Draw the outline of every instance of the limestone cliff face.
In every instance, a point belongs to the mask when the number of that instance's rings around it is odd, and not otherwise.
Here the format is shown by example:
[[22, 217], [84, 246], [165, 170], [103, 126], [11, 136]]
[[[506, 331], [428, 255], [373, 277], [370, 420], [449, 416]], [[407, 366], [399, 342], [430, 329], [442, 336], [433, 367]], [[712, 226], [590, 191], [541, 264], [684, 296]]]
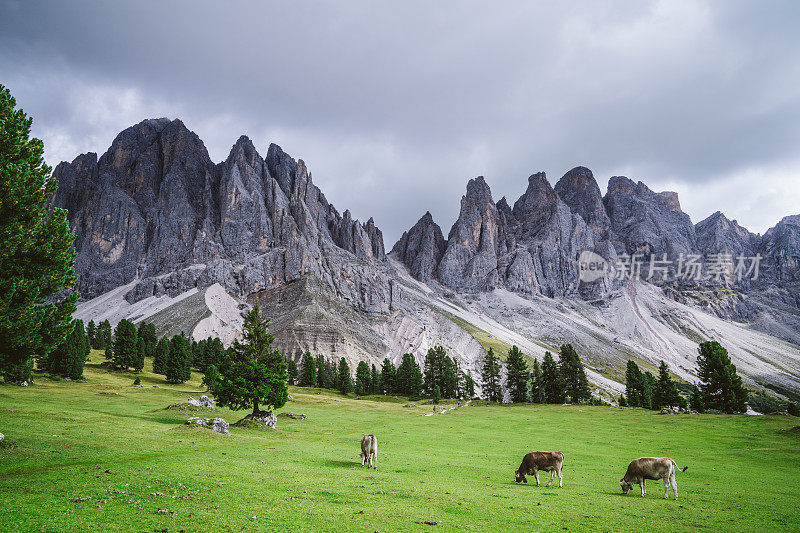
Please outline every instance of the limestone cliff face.
[[345, 302], [362, 311], [387, 312], [391, 303], [390, 277], [381, 233], [371, 219], [363, 225], [346, 211], [341, 216], [313, 183], [303, 161], [296, 161], [273, 143], [263, 159], [247, 137], [239, 138], [225, 161], [215, 166], [200, 139], [178, 120], [146, 120], [120, 133], [107, 153], [98, 160], [92, 153], [58, 166], [53, 173], [60, 183], [54, 205], [67, 208], [71, 226], [76, 234], [78, 288], [86, 299], [128, 283], [138, 281], [126, 297], [131, 302], [153, 295], [167, 294], [174, 296], [193, 287], [204, 287], [218, 282], [233, 294], [243, 296], [312, 274], [336, 292]]
[[[763, 277], [767, 280], [772, 280], [779, 283], [788, 283], [800, 281], [800, 214], [785, 217], [775, 226], [765, 233], [758, 249], [763, 258]], [[800, 301], [795, 301], [795, 305], [800, 306]]]
[[430, 212], [426, 212], [414, 226], [402, 235], [399, 241], [395, 244], [390, 253], [409, 268], [410, 272], [413, 277], [422, 281], [427, 281], [433, 278], [437, 267], [444, 252], [446, 244], [441, 229], [434, 221]]
[[695, 231], [697, 238], [698, 249], [704, 253], [710, 254], [719, 253], [727, 253], [734, 257], [739, 255], [754, 256], [761, 240], [759, 236], [750, 232], [734, 221], [729, 220], [722, 212], [718, 211], [695, 225]]

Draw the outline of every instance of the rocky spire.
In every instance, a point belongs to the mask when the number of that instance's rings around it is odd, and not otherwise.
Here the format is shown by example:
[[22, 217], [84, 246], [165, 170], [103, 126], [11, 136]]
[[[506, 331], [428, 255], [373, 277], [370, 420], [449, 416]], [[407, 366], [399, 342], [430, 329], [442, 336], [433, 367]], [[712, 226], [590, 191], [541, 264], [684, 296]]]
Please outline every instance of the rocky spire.
[[597, 235], [602, 237], [607, 235], [611, 224], [604, 205], [600, 189], [592, 173], [588, 168], [580, 166], [574, 168], [565, 174], [557, 183], [554, 189], [560, 198], [565, 202], [572, 212], [580, 215], [587, 224]]
[[435, 222], [430, 212], [426, 212], [412, 228], [404, 233], [392, 249], [390, 254], [408, 267], [410, 272], [413, 277], [422, 281], [427, 281], [435, 277], [435, 272], [445, 250], [446, 244], [441, 229]]

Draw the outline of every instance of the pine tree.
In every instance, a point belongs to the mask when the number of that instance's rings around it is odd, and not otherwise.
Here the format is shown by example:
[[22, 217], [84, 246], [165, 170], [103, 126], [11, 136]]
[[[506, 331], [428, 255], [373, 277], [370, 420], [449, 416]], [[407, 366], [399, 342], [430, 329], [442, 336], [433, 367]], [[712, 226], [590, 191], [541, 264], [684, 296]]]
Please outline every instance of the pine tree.
[[726, 350], [716, 340], [700, 343], [698, 350], [699, 354], [698, 360], [698, 375], [701, 383], [699, 387], [703, 403], [707, 409], [715, 409], [729, 414], [746, 412], [747, 408], [748, 394]]
[[165, 376], [168, 383], [182, 383], [189, 380], [191, 376], [191, 345], [187, 338], [181, 333], [172, 337], [169, 346], [169, 352], [166, 360], [165, 369]]
[[380, 378], [375, 364], [374, 363], [371, 365], [370, 380], [370, 394], [380, 394], [381, 390], [380, 383]]
[[220, 338], [216, 337], [209, 339], [206, 348], [205, 364], [206, 368], [211, 365], [214, 365], [218, 368], [225, 354], [225, 348]]
[[293, 358], [288, 358], [287, 361], [288, 383], [291, 385], [296, 385], [298, 382], [298, 368], [296, 363]]
[[458, 375], [459, 371], [457, 362], [452, 358], [446, 355], [445, 355], [442, 369], [441, 378], [439, 386], [442, 397], [447, 398], [455, 398], [458, 396], [459, 382]]
[[531, 401], [534, 403], [544, 403], [544, 393], [542, 385], [542, 376], [541, 367], [537, 359], [534, 359], [531, 378]]
[[677, 388], [670, 376], [667, 364], [662, 360], [659, 367], [659, 374], [656, 385], [654, 396], [654, 409], [660, 409], [680, 405], [681, 397], [678, 392]]
[[506, 387], [510, 394], [512, 403], [524, 403], [529, 401], [529, 392], [530, 374], [528, 370], [527, 364], [522, 353], [516, 346], [512, 346], [509, 350], [507, 355], [506, 364], [507, 373], [506, 380]]
[[235, 410], [253, 407], [253, 414], [259, 414], [259, 405], [264, 405], [270, 410], [282, 407], [288, 399], [286, 360], [283, 354], [271, 346], [275, 339], [268, 331], [269, 319], [262, 315], [257, 303], [245, 316], [243, 331], [243, 343], [237, 339], [222, 359], [219, 368], [212, 366], [207, 374], [211, 391], [220, 406], [225, 406]]
[[162, 337], [158, 342], [156, 346], [153, 363], [153, 372], [157, 374], [165, 375], [166, 371], [167, 361], [169, 357], [170, 346], [170, 342], [166, 337]]
[[475, 382], [471, 375], [465, 372], [462, 372], [463, 386], [463, 391], [466, 398], [470, 399], [475, 397]]
[[299, 381], [300, 386], [307, 387], [315, 387], [318, 385], [317, 380], [317, 365], [314, 359], [308, 351], [302, 356]]
[[397, 369], [395, 380], [395, 393], [405, 395], [412, 398], [416, 398], [420, 397], [422, 393], [423, 379], [422, 372], [413, 355], [409, 353], [403, 355], [401, 364]]
[[151, 323], [140, 322], [137, 333], [137, 337], [143, 341], [143, 357], [153, 357], [157, 340], [155, 325]]
[[137, 357], [137, 330], [133, 323], [123, 318], [117, 325], [114, 336], [113, 362], [115, 366], [122, 369], [126, 369], [135, 365]]
[[541, 367], [542, 376], [541, 377], [542, 388], [545, 402], [549, 404], [559, 404], [564, 402], [564, 387], [561, 378], [561, 374], [555, 361], [551, 353], [546, 350]]
[[66, 210], [52, 207], [50, 201], [56, 190], [57, 184], [43, 158], [43, 145], [41, 140], [29, 138], [32, 121], [22, 110], [15, 109], [16, 102], [8, 89], [0, 84], [0, 273], [0, 375], [8, 382], [29, 380], [35, 354], [45, 356], [63, 341], [72, 328], [71, 319], [79, 293], [73, 292], [64, 297], [56, 296], [62, 289], [72, 287], [75, 281], [74, 268], [75, 251], [72, 245], [75, 236], [69, 230]]
[[[316, 356], [315, 361], [315, 365], [317, 386], [321, 388], [333, 388], [328, 363], [322, 354]], [[301, 361], [301, 367], [300, 374], [302, 377], [302, 358]]]
[[489, 348], [484, 359], [482, 367], [482, 384], [484, 397], [489, 401], [496, 402], [502, 402], [503, 396], [501, 381], [501, 368], [500, 363], [492, 348]]
[[[98, 349], [106, 349], [112, 346], [112, 329], [109, 320], [103, 320], [98, 327], [100, 333], [100, 337], [98, 340]], [[110, 357], [106, 357], [107, 359], [111, 359]]]
[[437, 384], [433, 389], [431, 396], [432, 400], [431, 400], [433, 404], [438, 404], [441, 400], [442, 396], [440, 388]]
[[577, 404], [583, 401], [587, 401], [591, 399], [591, 395], [588, 386], [588, 382], [583, 365], [577, 353], [570, 344], [561, 345], [560, 352], [559, 368], [565, 392], [569, 396], [571, 403]]
[[628, 403], [624, 395], [620, 395], [619, 400], [619, 406], [622, 407], [627, 407], [628, 405]]
[[380, 374], [380, 384], [382, 389], [380, 392], [387, 394], [391, 394], [395, 393], [395, 384], [396, 368], [389, 358], [385, 358], [383, 361]]
[[438, 345], [429, 349], [424, 360], [423, 371], [423, 381], [424, 391], [426, 395], [431, 396], [433, 392], [433, 388], [438, 385], [442, 390], [444, 369], [446, 352], [442, 345]]
[[370, 370], [368, 364], [360, 360], [356, 370], [355, 391], [358, 396], [369, 394], [370, 384]]
[[72, 323], [73, 327], [62, 342], [57, 346], [44, 358], [40, 362], [40, 366], [53, 374], [64, 376], [74, 380], [83, 377], [83, 371], [89, 348], [88, 336], [84, 332], [82, 320], [74, 320]]
[[653, 409], [654, 401], [654, 397], [657, 381], [653, 374], [647, 371], [642, 374], [642, 407], [649, 409]]
[[696, 386], [692, 386], [692, 392], [689, 399], [689, 406], [691, 409], [700, 413], [704, 413], [706, 409], [700, 390]]
[[638, 365], [633, 360], [628, 360], [626, 370], [626, 390], [625, 394], [628, 405], [632, 407], [643, 407], [643, 400], [642, 396], [643, 388], [642, 374]]
[[96, 325], [93, 320], [90, 320], [87, 326], [87, 331], [86, 331], [89, 342], [91, 348], [95, 348], [95, 342], [96, 344], [95, 338], [97, 334], [97, 329]]
[[339, 362], [338, 373], [338, 378], [337, 389], [343, 394], [347, 394], [351, 392], [353, 387], [349, 366], [344, 357], [342, 357]]
[[136, 372], [141, 371], [144, 365], [145, 342], [142, 338], [137, 336], [136, 350], [134, 356], [131, 366]]

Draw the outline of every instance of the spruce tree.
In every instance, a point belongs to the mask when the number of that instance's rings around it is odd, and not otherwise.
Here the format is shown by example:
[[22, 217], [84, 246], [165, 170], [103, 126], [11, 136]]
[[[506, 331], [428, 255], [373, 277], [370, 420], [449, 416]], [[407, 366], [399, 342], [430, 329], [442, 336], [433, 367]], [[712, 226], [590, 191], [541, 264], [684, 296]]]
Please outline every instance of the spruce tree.
[[153, 357], [156, 345], [158, 340], [156, 334], [155, 325], [151, 323], [140, 322], [137, 333], [137, 338], [142, 339], [143, 347], [143, 357]]
[[206, 368], [211, 365], [214, 365], [218, 367], [225, 353], [225, 349], [220, 337], [209, 338], [206, 348], [205, 364]]
[[524, 357], [521, 351], [516, 346], [512, 346], [507, 353], [506, 364], [507, 373], [506, 380], [506, 387], [510, 394], [512, 403], [524, 403], [529, 401], [529, 392], [530, 374]]
[[481, 374], [483, 391], [484, 396], [488, 401], [499, 402], [503, 401], [503, 395], [501, 383], [501, 366], [498, 358], [494, 353], [493, 349], [489, 348], [484, 358]]
[[381, 392], [385, 394], [391, 394], [395, 393], [395, 384], [396, 368], [389, 358], [384, 358], [382, 365], [380, 375]]
[[380, 378], [375, 364], [374, 363], [371, 365], [370, 378], [370, 394], [380, 394], [381, 390], [380, 383]]
[[339, 360], [337, 389], [343, 394], [347, 394], [351, 392], [353, 387], [349, 366], [345, 358], [343, 357]]
[[571, 403], [577, 404], [583, 401], [587, 401], [591, 399], [591, 395], [588, 387], [588, 380], [582, 363], [577, 353], [569, 343], [561, 346], [560, 351], [559, 370], [560, 370], [565, 393], [569, 396]]
[[659, 372], [654, 395], [654, 409], [660, 409], [668, 407], [679, 406], [681, 402], [681, 398], [679, 394], [676, 386], [669, 374], [669, 370], [667, 364], [662, 360], [659, 367]]
[[298, 381], [298, 368], [296, 363], [294, 359], [290, 357], [287, 361], [288, 384], [292, 385], [296, 385]]
[[[299, 382], [300, 386], [307, 387], [314, 387], [318, 386], [317, 377], [317, 365], [314, 359], [308, 351], [303, 356], [301, 363]], [[319, 384], [320, 388], [323, 384]]]
[[642, 389], [641, 393], [642, 397], [642, 407], [649, 409], [654, 409], [654, 397], [657, 381], [652, 373], [647, 371], [642, 374]]
[[412, 398], [416, 398], [420, 397], [422, 393], [423, 379], [422, 372], [413, 355], [409, 353], [403, 355], [401, 364], [397, 369], [395, 380], [395, 393], [405, 395]]
[[625, 394], [628, 405], [632, 407], [643, 407], [643, 400], [642, 396], [643, 388], [642, 374], [638, 365], [633, 360], [628, 360], [626, 370], [626, 390]]
[[88, 336], [84, 332], [82, 320], [74, 320], [72, 323], [73, 327], [62, 342], [57, 346], [44, 358], [40, 362], [40, 366], [51, 373], [75, 380], [83, 377], [83, 371], [89, 348]]
[[700, 344], [698, 349], [699, 355], [697, 359], [698, 367], [698, 375], [701, 383], [699, 387], [703, 403], [707, 409], [715, 409], [729, 414], [746, 412], [748, 398], [748, 394], [725, 348], [715, 341], [708, 341]]
[[136, 349], [133, 360], [131, 366], [135, 371], [141, 371], [144, 366], [145, 340], [137, 336]]
[[165, 376], [168, 383], [182, 383], [189, 380], [191, 376], [191, 344], [187, 338], [181, 333], [173, 336], [169, 345], [169, 352], [166, 360], [165, 369]]
[[[315, 357], [315, 365], [317, 386], [321, 388], [333, 388], [328, 363], [322, 354]], [[303, 362], [301, 358], [301, 365], [300, 376], [302, 376], [302, 366]]]
[[[103, 320], [98, 327], [99, 333], [98, 345], [98, 349], [106, 349], [112, 346], [112, 329], [109, 320]], [[111, 359], [108, 356], [107, 359]]]
[[475, 396], [475, 381], [470, 374], [462, 371], [462, 377], [464, 385], [463, 390], [464, 396], [469, 399], [474, 398]]
[[158, 342], [155, 349], [153, 364], [153, 372], [164, 376], [166, 373], [167, 360], [169, 359], [170, 345], [170, 341], [166, 337], [162, 337]]
[[356, 394], [360, 396], [369, 394], [370, 390], [370, 370], [368, 364], [360, 360], [356, 370], [356, 376], [354, 389]]
[[95, 338], [97, 334], [97, 328], [95, 322], [92, 320], [90, 320], [87, 326], [87, 330], [86, 331], [89, 343], [91, 348], [95, 348], [95, 342], [96, 344]]
[[440, 344], [429, 349], [424, 360], [423, 371], [423, 377], [424, 391], [426, 395], [431, 396], [433, 392], [433, 388], [438, 385], [442, 390], [446, 351]]
[[544, 403], [544, 393], [542, 385], [542, 376], [541, 367], [537, 359], [534, 359], [531, 376], [531, 401], [534, 403]]
[[444, 358], [440, 382], [439, 386], [442, 397], [447, 398], [456, 398], [458, 395], [459, 383], [459, 371], [457, 361], [449, 356], [445, 355]]
[[68, 226], [66, 210], [52, 207], [51, 203], [57, 184], [43, 158], [43, 143], [30, 136], [32, 120], [20, 109], [15, 109], [17, 103], [7, 88], [0, 84], [0, 274], [0, 374], [6, 382], [29, 380], [35, 354], [45, 356], [63, 341], [72, 328], [71, 319], [79, 294], [74, 292], [58, 297], [62, 289], [72, 287], [75, 281], [74, 268], [75, 251], [72, 245], [74, 237]]
[[264, 405], [270, 410], [282, 407], [288, 399], [286, 360], [283, 354], [272, 346], [275, 337], [268, 332], [269, 319], [262, 315], [257, 303], [245, 316], [243, 331], [243, 342], [237, 339], [222, 359], [219, 368], [211, 366], [208, 373], [210, 389], [220, 405], [236, 410], [242, 409], [252, 406], [254, 415], [259, 413], [259, 405]]
[[542, 376], [541, 377], [542, 388], [545, 402], [549, 404], [556, 404], [563, 403], [564, 399], [564, 387], [561, 378], [561, 374], [555, 361], [551, 353], [546, 350], [541, 367]]
[[126, 319], [122, 319], [117, 325], [114, 333], [113, 360], [114, 366], [122, 369], [126, 369], [135, 365], [137, 356], [137, 330], [133, 323]]

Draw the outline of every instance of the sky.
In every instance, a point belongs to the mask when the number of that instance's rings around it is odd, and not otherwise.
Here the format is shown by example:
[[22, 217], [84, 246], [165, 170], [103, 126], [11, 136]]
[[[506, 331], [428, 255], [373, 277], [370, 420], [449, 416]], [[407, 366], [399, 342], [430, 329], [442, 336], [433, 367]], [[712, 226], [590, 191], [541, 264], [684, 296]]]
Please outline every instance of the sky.
[[622, 175], [645, 182], [652, 190], [677, 190], [683, 208], [696, 223], [718, 210], [759, 234], [786, 216], [800, 211], [800, 2], [679, 1], [501, 2], [402, 1], [280, 2], [49, 2], [0, 0], [0, 79], [34, 121], [33, 134], [44, 141], [47, 161], [52, 165], [88, 151], [104, 153], [118, 132], [146, 118], [179, 118], [202, 138], [214, 162], [225, 159], [237, 137], [246, 133], [264, 156], [271, 141], [307, 164], [315, 182], [341, 213], [347, 209], [363, 221], [372, 216], [383, 231], [387, 249], [428, 210], [446, 234], [458, 215], [467, 180], [483, 174], [496, 200], [506, 195], [511, 205], [525, 190], [529, 174], [544, 170], [552, 184], [578, 164], [592, 169], [603, 193], [611, 176]]

